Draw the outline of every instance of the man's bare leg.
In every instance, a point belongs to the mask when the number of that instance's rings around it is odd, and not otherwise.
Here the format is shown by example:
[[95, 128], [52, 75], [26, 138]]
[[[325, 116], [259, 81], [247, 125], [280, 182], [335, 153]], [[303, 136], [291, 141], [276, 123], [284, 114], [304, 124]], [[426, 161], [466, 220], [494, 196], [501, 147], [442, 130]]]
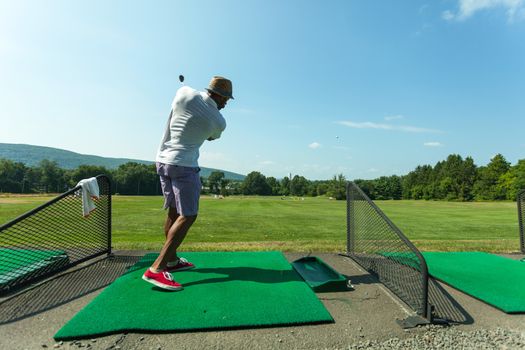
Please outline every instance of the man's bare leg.
[[[159, 256], [151, 266], [154, 269], [162, 270], [166, 268], [168, 262], [176, 260], [177, 254], [177, 250], [183, 241], [188, 231], [197, 218], [197, 215], [193, 216], [184, 216], [178, 215], [167, 232], [166, 236], [166, 240], [160, 252]], [[168, 217], [166, 220], [166, 226], [169, 220], [173, 220], [174, 216], [170, 217], [168, 212]]]
[[165, 221], [164, 227], [165, 239], [166, 237], [167, 239], [169, 230], [179, 216], [179, 215], [176, 210], [176, 208], [169, 207], [168, 212], [168, 214]]

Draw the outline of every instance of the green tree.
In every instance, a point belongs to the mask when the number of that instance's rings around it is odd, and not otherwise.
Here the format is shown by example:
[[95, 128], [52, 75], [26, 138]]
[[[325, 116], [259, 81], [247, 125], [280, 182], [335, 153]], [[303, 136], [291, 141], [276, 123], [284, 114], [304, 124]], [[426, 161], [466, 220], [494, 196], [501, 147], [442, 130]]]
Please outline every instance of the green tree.
[[500, 176], [497, 186], [498, 188], [498, 193], [505, 193], [506, 199], [511, 200], [515, 200], [517, 195], [520, 190], [525, 189], [525, 159], [523, 159], [518, 161], [516, 165], [511, 167], [508, 172]]
[[159, 183], [158, 176], [156, 172], [155, 165], [147, 165], [133, 162], [129, 162], [119, 166], [115, 173], [116, 191], [121, 194], [136, 195], [150, 195], [159, 193]]
[[259, 172], [253, 171], [247, 175], [243, 182], [242, 187], [242, 193], [246, 195], [270, 195], [272, 192], [271, 188], [266, 181], [266, 177]]
[[[364, 193], [365, 193], [367, 197], [373, 200], [375, 199], [374, 195], [375, 191], [375, 181], [371, 180], [357, 179], [353, 181]], [[330, 190], [330, 182], [329, 184], [329, 192]]]
[[112, 172], [106, 168], [102, 166], [90, 165], [81, 165], [76, 168], [72, 170], [68, 173], [68, 181], [69, 187], [74, 187], [80, 180], [98, 176], [99, 175], [103, 174], [109, 177], [111, 182], [113, 182], [112, 176]]
[[233, 195], [237, 195], [242, 194], [242, 187], [243, 181], [233, 180], [228, 184], [229, 190], [229, 192]]
[[305, 193], [309, 196], [310, 196], [314, 197], [318, 195], [317, 191], [318, 187], [319, 181], [308, 181], [307, 193]]
[[496, 187], [498, 193], [505, 193], [505, 198], [511, 200], [516, 198], [517, 192], [515, 188], [516, 179], [516, 175], [512, 167], [509, 171], [499, 177]]
[[450, 200], [462, 200], [460, 201], [470, 200], [473, 198], [472, 189], [476, 179], [477, 171], [473, 160], [470, 156], [463, 160], [461, 156], [456, 154], [450, 154], [445, 161], [438, 162], [434, 168], [433, 193], [434, 198]]
[[28, 168], [22, 163], [18, 162], [14, 162], [10, 160], [4, 159], [0, 159], [0, 192], [23, 193], [25, 189], [27, 180], [26, 175]]
[[200, 177], [200, 181], [202, 185], [201, 190], [201, 194], [206, 194], [208, 193], [206, 188], [205, 184], [207, 184], [207, 182], [206, 178], [205, 178], [201, 176]]
[[291, 190], [290, 188], [291, 195], [300, 196], [304, 196], [308, 191], [309, 184], [308, 180], [304, 177], [303, 176], [295, 175], [292, 179], [290, 186]]
[[335, 175], [329, 183], [328, 188], [327, 194], [331, 197], [332, 197], [338, 200], [346, 199], [346, 179], [343, 174], [338, 174], [340, 175]]
[[402, 195], [402, 189], [401, 178], [395, 175], [389, 177], [383, 176], [379, 178], [374, 181], [374, 199], [401, 199]]
[[525, 159], [522, 159], [518, 161], [518, 163], [513, 167], [513, 171], [515, 175], [515, 180], [513, 188], [514, 192], [510, 198], [509, 199], [515, 200], [516, 198], [517, 193], [521, 190], [525, 190]]
[[65, 176], [65, 171], [59, 167], [57, 162], [44, 159], [38, 165], [35, 170], [39, 173], [39, 185], [40, 189], [44, 192], [63, 192], [67, 187]]
[[415, 170], [412, 171], [408, 174], [402, 178], [402, 198], [409, 199], [429, 199], [434, 197], [433, 188], [432, 184], [434, 179], [434, 171], [431, 165], [424, 165], [422, 166], [417, 166]]
[[27, 166], [22, 182], [22, 193], [32, 193], [36, 192], [39, 182], [40, 176], [38, 171], [36, 168], [28, 167]]
[[318, 196], [322, 196], [326, 194], [328, 190], [328, 183], [324, 181], [319, 181], [317, 184], [316, 188], [317, 194]]
[[228, 191], [228, 185], [229, 185], [231, 181], [223, 178], [220, 182], [220, 194], [224, 196], [226, 196], [229, 194]]
[[473, 191], [476, 199], [481, 200], [491, 200], [506, 199], [505, 187], [498, 185], [502, 176], [510, 170], [510, 163], [500, 154], [498, 154], [493, 157], [487, 166], [479, 168], [479, 175], [478, 179], [474, 185]]
[[472, 157], [466, 157], [464, 161], [462, 166], [460, 176], [461, 180], [458, 196], [461, 201], [471, 200], [474, 198], [473, 187], [478, 175], [477, 166], [476, 166]]
[[212, 171], [207, 180], [208, 185], [210, 193], [215, 194], [219, 194], [221, 191], [221, 182], [225, 177], [225, 176], [224, 172], [218, 171]]
[[281, 195], [285, 196], [290, 195], [290, 179], [289, 177], [285, 177], [281, 180], [280, 185], [280, 195]]
[[281, 187], [279, 181], [274, 177], [267, 177], [266, 179], [269, 186], [270, 186], [272, 195], [280, 195], [281, 191]]

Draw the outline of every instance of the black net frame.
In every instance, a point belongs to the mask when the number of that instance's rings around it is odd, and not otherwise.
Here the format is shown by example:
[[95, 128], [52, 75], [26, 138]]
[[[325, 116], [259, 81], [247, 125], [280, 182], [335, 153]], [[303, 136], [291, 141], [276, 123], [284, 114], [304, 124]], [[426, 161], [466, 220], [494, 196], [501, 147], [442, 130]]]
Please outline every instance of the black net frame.
[[525, 239], [524, 235], [525, 215], [525, 190], [522, 190], [518, 193], [517, 198], [517, 202], [518, 216], [519, 226], [520, 244], [520, 248], [521, 252], [525, 254]]
[[347, 201], [347, 241], [346, 254], [374, 276], [420, 316], [432, 322], [432, 314], [428, 299], [429, 283], [428, 269], [424, 258], [419, 251], [409, 240], [375, 204], [366, 195], [354, 182], [348, 182], [346, 187]]
[[99, 187], [99, 198], [93, 200], [96, 207], [87, 217], [83, 217], [82, 204], [82, 191], [81, 186], [77, 186], [36, 208], [7, 223], [0, 226], [0, 296], [7, 294], [26, 285], [36, 282], [83, 262], [104, 254], [111, 254], [111, 184], [109, 178], [105, 175], [98, 175], [96, 179]]

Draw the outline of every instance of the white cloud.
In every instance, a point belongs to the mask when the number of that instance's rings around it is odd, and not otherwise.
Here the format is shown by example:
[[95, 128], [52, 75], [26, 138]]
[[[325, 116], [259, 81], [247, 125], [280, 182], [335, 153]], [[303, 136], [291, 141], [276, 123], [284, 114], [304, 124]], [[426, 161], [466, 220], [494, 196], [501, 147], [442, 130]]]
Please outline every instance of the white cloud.
[[425, 142], [423, 145], [427, 147], [440, 147], [444, 145], [439, 142]]
[[374, 129], [389, 130], [409, 132], [416, 133], [436, 133], [441, 131], [439, 130], [431, 129], [412, 126], [399, 126], [388, 124], [368, 122], [339, 121], [337, 123], [348, 127], [362, 129]]
[[384, 119], [387, 121], [397, 120], [404, 119], [404, 116], [402, 115], [395, 115], [391, 116], [386, 116]]
[[367, 170], [367, 172], [374, 173], [378, 172], [379, 170], [375, 168], [371, 168]]
[[308, 145], [308, 147], [312, 149], [316, 149], [321, 147], [321, 144], [317, 142], [314, 142]]
[[454, 13], [448, 10], [442, 13], [442, 18], [446, 20], [456, 20], [460, 21], [465, 20], [472, 16], [478, 11], [499, 8], [504, 8], [506, 11], [508, 20], [511, 22], [515, 19], [525, 19], [525, 0], [459, 0], [459, 9], [457, 13]]

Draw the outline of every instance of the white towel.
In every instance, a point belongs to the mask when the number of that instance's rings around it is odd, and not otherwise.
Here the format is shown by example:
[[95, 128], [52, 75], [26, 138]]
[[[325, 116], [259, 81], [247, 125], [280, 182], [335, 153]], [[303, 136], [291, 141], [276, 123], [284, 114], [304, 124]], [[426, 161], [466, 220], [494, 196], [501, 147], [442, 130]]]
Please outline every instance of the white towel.
[[99, 199], [99, 188], [97, 180], [95, 177], [92, 177], [87, 179], [83, 179], [78, 182], [77, 186], [81, 186], [82, 198], [82, 204], [83, 216], [87, 217], [96, 207], [92, 199]]

